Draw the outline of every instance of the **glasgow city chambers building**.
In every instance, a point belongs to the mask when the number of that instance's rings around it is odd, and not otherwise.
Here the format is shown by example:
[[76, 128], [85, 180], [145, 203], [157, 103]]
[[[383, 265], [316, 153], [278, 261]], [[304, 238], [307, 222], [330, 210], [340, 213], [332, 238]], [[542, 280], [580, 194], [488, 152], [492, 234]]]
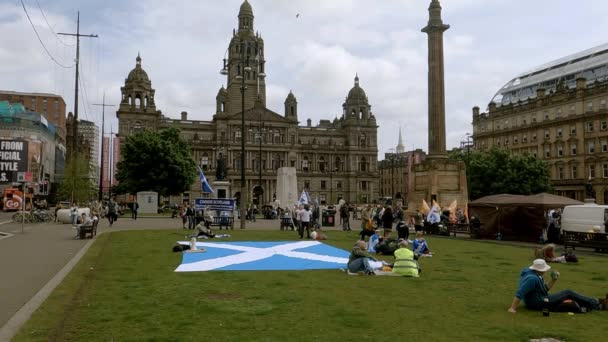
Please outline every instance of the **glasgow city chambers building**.
[[608, 204], [608, 44], [606, 44], [559, 59], [522, 74], [509, 81], [496, 95], [489, 104], [487, 112], [481, 113], [478, 107], [473, 107], [473, 123], [474, 145], [476, 149], [486, 150], [494, 146], [508, 149], [516, 153], [529, 153], [547, 162], [549, 166], [551, 182], [556, 194], [583, 201], [585, 197], [585, 185], [589, 182], [593, 185], [597, 204]]
[[[277, 170], [281, 167], [296, 167], [299, 192], [306, 188], [311, 198], [317, 198], [320, 204], [331, 204], [343, 199], [350, 203], [370, 203], [378, 197], [379, 189], [377, 165], [377, 124], [364, 90], [359, 86], [359, 78], [355, 77], [354, 84], [342, 106], [342, 116], [333, 120], [322, 120], [314, 126], [309, 118], [304, 125], [300, 124], [298, 113], [298, 101], [292, 92], [286, 95], [283, 114], [279, 114], [266, 107], [266, 76], [264, 42], [260, 34], [254, 32], [254, 17], [251, 5], [246, 1], [241, 5], [238, 17], [238, 30], [233, 30], [222, 72], [227, 78], [227, 88], [221, 87], [216, 96], [216, 109], [210, 121], [189, 120], [187, 112], [182, 112], [180, 120], [166, 117], [157, 107], [155, 101], [155, 92], [147, 72], [143, 69], [141, 56], [137, 56], [135, 68], [129, 73], [121, 90], [122, 98], [117, 114], [119, 122], [119, 136], [121, 140], [140, 130], [158, 130], [170, 127], [180, 128], [183, 137], [190, 143], [192, 156], [205, 172], [209, 181], [214, 181], [218, 159], [222, 158], [227, 168], [227, 180], [231, 185], [231, 197], [240, 199], [241, 177], [241, 139], [245, 140], [245, 187], [249, 192], [247, 197], [255, 204], [266, 204], [275, 199], [277, 180]], [[201, 195], [201, 185], [198, 177], [189, 192], [182, 194], [182, 200], [190, 202]], [[245, 130], [241, 129], [243, 106], [244, 110]], [[246, 89], [241, 93], [242, 82]]]

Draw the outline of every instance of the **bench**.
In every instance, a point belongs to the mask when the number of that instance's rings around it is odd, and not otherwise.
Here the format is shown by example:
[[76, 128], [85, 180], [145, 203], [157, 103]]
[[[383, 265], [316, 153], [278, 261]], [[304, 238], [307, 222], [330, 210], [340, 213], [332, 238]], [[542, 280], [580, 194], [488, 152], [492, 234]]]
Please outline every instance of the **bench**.
[[79, 231], [79, 238], [82, 239], [86, 239], [87, 234], [90, 234], [90, 238], [92, 238], [96, 236], [98, 221], [99, 223], [99, 219], [95, 220], [94, 220], [92, 225], [90, 226], [80, 226]]
[[[213, 216], [213, 222], [209, 223], [211, 227], [217, 227], [221, 230], [224, 228], [232, 230], [234, 229], [234, 217], [228, 216]], [[197, 225], [202, 221], [203, 221], [203, 217], [201, 216], [196, 216], [195, 220]]]
[[453, 235], [455, 238], [457, 233], [464, 234], [469, 234], [471, 233], [469, 224], [465, 223], [460, 223], [458, 224], [448, 224], [447, 227], [448, 231], [448, 235]]
[[575, 232], [569, 231], [563, 231], [564, 248], [567, 249], [570, 247], [574, 250], [577, 247], [582, 247], [593, 248], [599, 252], [608, 252], [608, 234], [602, 233]]

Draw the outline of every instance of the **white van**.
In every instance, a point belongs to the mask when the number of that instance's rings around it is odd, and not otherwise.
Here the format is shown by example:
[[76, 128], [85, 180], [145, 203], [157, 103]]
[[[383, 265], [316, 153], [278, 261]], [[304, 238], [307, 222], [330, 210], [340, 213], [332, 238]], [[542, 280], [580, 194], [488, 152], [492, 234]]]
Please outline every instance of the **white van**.
[[[561, 231], [587, 232], [595, 232], [606, 233], [606, 224], [608, 224], [608, 205], [584, 204], [586, 205], [571, 205], [564, 208], [561, 219]], [[600, 231], [596, 231], [598, 226]]]

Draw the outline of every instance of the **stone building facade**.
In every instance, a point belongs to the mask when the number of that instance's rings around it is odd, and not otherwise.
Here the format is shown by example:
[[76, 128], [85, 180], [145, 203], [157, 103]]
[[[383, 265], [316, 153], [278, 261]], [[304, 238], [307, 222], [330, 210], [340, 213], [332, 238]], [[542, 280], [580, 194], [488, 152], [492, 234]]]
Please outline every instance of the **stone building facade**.
[[597, 203], [608, 204], [608, 48], [607, 44], [566, 57], [540, 67], [516, 77], [501, 89], [489, 105], [487, 112], [481, 113], [478, 107], [473, 107], [473, 133], [475, 149], [486, 150], [494, 147], [505, 148], [515, 153], [529, 153], [547, 162], [550, 169], [551, 181], [556, 194], [584, 201], [585, 185], [590, 180], [595, 191]]
[[[285, 166], [297, 168], [298, 190], [308, 189], [310, 196], [318, 199], [320, 204], [336, 203], [340, 198], [352, 203], [369, 203], [378, 197], [379, 190], [377, 162], [377, 124], [366, 94], [360, 85], [358, 75], [343, 104], [341, 117], [333, 120], [322, 120], [314, 126], [309, 118], [304, 125], [300, 125], [297, 98], [291, 91], [285, 98], [283, 114], [280, 114], [266, 107], [266, 76], [264, 44], [261, 34], [255, 33], [253, 10], [246, 0], [241, 6], [238, 18], [238, 29], [234, 30], [229, 44], [222, 74], [227, 75], [227, 88], [221, 87], [216, 95], [216, 110], [209, 121], [189, 120], [187, 112], [182, 112], [179, 120], [166, 117], [155, 105], [155, 91], [138, 54], [135, 67], [129, 74], [121, 90], [122, 98], [117, 114], [121, 140], [142, 129], [158, 130], [169, 127], [176, 127], [180, 129], [184, 138], [190, 142], [192, 156], [202, 168], [210, 182], [215, 179], [216, 164], [219, 158], [223, 158], [227, 167], [227, 180], [231, 182], [231, 197], [240, 198], [241, 139], [245, 139], [245, 151], [246, 187], [251, 202], [260, 205], [274, 200], [277, 180], [277, 169]], [[187, 193], [183, 194], [183, 200], [192, 202], [193, 198], [201, 196], [201, 187], [198, 179]], [[242, 76], [246, 86], [244, 101], [245, 131], [241, 130], [242, 97], [241, 89]]]

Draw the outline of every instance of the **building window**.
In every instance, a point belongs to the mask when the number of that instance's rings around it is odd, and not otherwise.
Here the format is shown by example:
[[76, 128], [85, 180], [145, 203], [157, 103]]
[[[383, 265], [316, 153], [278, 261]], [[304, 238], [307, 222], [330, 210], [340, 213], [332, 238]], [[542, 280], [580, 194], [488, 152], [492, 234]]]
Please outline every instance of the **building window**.
[[606, 99], [601, 99], [600, 102], [600, 109], [605, 109], [606, 107]]
[[571, 168], [571, 177], [572, 179], [576, 179], [577, 177], [577, 167], [576, 165], [572, 165]]
[[35, 98], [31, 98], [31, 109], [32, 111], [36, 111], [36, 100]]
[[608, 178], [608, 163], [604, 163], [602, 166], [603, 172], [603, 178]]
[[281, 137], [280, 132], [279, 130], [275, 130], [273, 134], [273, 144], [277, 144], [281, 142]]
[[535, 133], [533, 133], [532, 136], [532, 142], [536, 142], [537, 138], [537, 134]]
[[559, 180], [565, 179], [564, 178], [564, 167], [562, 166], [558, 166], [558, 175], [557, 175]]
[[326, 194], [320, 194], [320, 204], [322, 205], [326, 205], [327, 203]]
[[242, 136], [241, 133], [240, 129], [237, 129], [234, 134], [234, 142], [240, 142]]
[[233, 163], [234, 169], [239, 170], [241, 169], [241, 160], [240, 155], [236, 155], [238, 156], [233, 160]]
[[500, 139], [498, 138], [496, 138], [496, 145], [499, 146], [500, 146], [501, 142], [500, 144]]
[[509, 143], [509, 137], [505, 137], [504, 139], [504, 143], [506, 147]]
[[522, 142], [525, 143], [527, 142], [527, 134], [524, 133], [522, 137]]
[[343, 184], [342, 181], [337, 181], [336, 184], [336, 189], [338, 190], [342, 190], [343, 185], [341, 184]]
[[59, 104], [58, 100], [54, 100], [54, 110], [56, 114], [59, 110]]
[[201, 158], [201, 169], [202, 167], [203, 171], [207, 171], [208, 170], [209, 162], [209, 158], [207, 154], [205, 152]]
[[574, 144], [571, 144], [571, 155], [573, 156], [577, 154], [577, 147], [576, 143], [572, 143]]
[[549, 113], [550, 112], [546, 111], [544, 113], [544, 118], [545, 120], [549, 120]]
[[527, 120], [525, 116], [522, 121], [522, 122], [524, 125], [527, 124]]
[[361, 181], [360, 184], [360, 189], [364, 191], [368, 190], [368, 181]]
[[322, 180], [320, 184], [321, 189], [324, 190], [326, 189], [327, 182], [324, 180]]
[[594, 150], [595, 145], [593, 141], [589, 141], [588, 144], [588, 152], [589, 154], [593, 154], [595, 149]]
[[601, 120], [601, 127], [600, 127], [602, 131], [606, 130], [608, 127], [608, 122], [607, 120], [603, 120], [602, 122]]
[[589, 112], [593, 111], [593, 102], [588, 102], [587, 105], [587, 111]]
[[589, 165], [589, 173], [588, 177], [592, 179], [595, 178], [595, 165]]
[[47, 99], [43, 99], [43, 104], [42, 109], [45, 113], [46, 112], [48, 107], [47, 106]]
[[367, 141], [366, 136], [365, 134], [361, 134], [359, 138], [359, 146], [363, 148], [367, 147]]
[[570, 114], [574, 114], [575, 112], [575, 105], [571, 105], [569, 109], [570, 113]]
[[513, 138], [513, 140], [514, 144], [518, 144], [518, 137], [516, 134]]
[[572, 136], [576, 136], [576, 126], [571, 126], [570, 129], [570, 135]]
[[587, 122], [586, 127], [587, 125], [587, 132], [593, 132], [594, 128], [593, 121], [589, 121], [591, 122]]
[[309, 162], [308, 157], [304, 157], [302, 161], [302, 169], [304, 172], [308, 172], [309, 170]]
[[310, 189], [310, 182], [309, 180], [305, 180], [304, 183], [304, 189]]
[[608, 152], [608, 141], [604, 140], [600, 142], [602, 143], [601, 144], [602, 152]]
[[558, 157], [562, 157], [563, 155], [563, 146], [559, 145], [558, 147], [557, 145], [557, 155]]
[[360, 166], [359, 170], [363, 172], [369, 171], [368, 170], [368, 165], [367, 161], [363, 156], [360, 162]]
[[545, 158], [550, 158], [551, 156], [551, 149], [550, 147], [546, 147], [545, 150]]
[[545, 139], [549, 139], [550, 138], [550, 134], [548, 129], [545, 129], [544, 131], [544, 135]]
[[561, 118], [562, 110], [561, 108], [558, 108], [556, 112], [556, 118]]
[[562, 137], [563, 133], [563, 129], [562, 128], [558, 128], [557, 131], [557, 135], [558, 137]]

